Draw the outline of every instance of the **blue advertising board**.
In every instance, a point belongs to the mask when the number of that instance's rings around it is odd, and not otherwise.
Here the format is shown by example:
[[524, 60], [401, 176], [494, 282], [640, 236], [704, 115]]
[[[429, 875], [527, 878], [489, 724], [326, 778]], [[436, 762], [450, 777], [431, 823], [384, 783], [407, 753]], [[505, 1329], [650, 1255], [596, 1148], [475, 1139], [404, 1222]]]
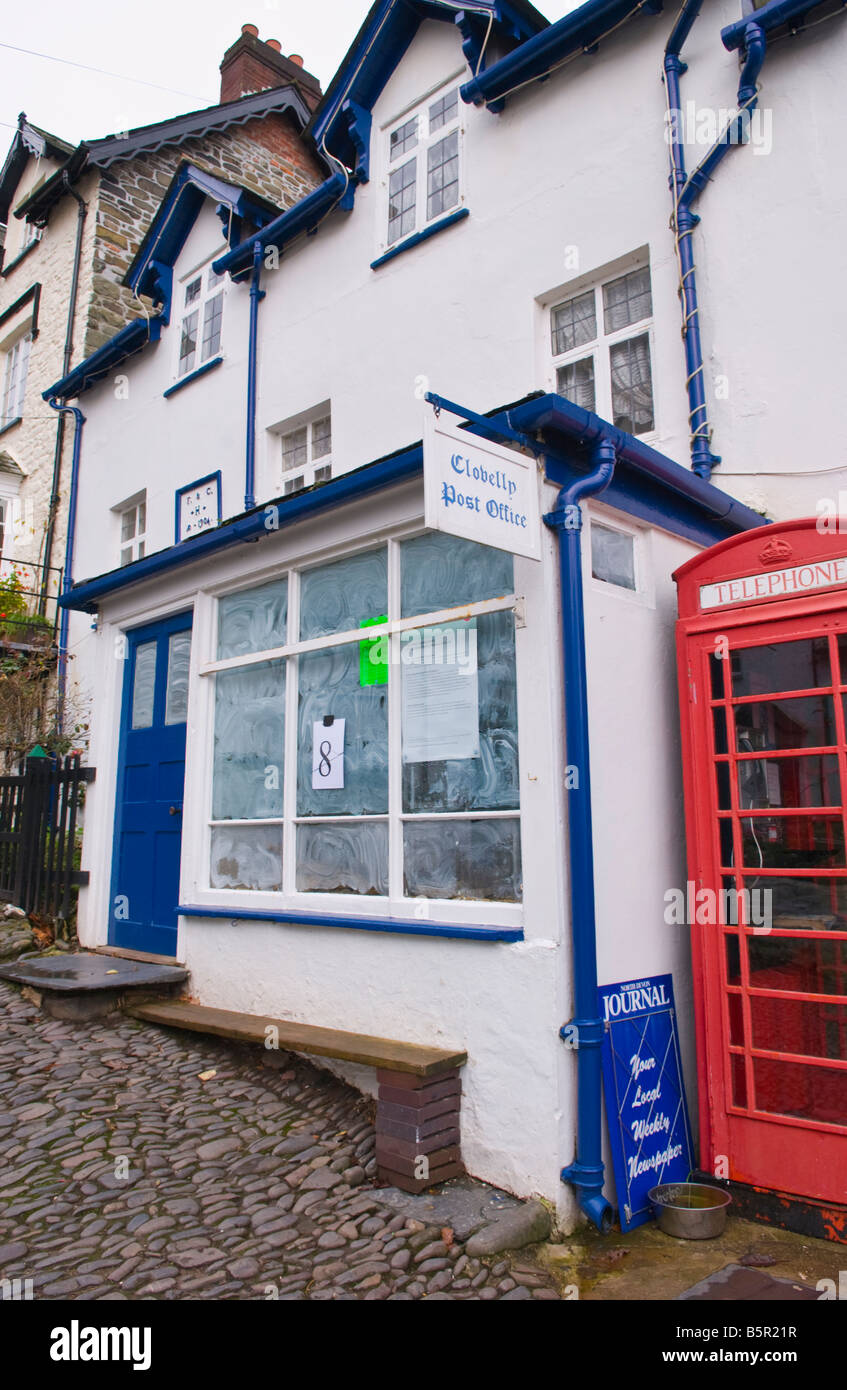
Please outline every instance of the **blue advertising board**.
[[650, 1219], [653, 1213], [647, 1193], [660, 1183], [686, 1181], [693, 1167], [691, 1136], [683, 1080], [671, 974], [599, 987], [600, 1016], [604, 1020], [603, 1059], [604, 1086], [621, 1226], [625, 1231]]

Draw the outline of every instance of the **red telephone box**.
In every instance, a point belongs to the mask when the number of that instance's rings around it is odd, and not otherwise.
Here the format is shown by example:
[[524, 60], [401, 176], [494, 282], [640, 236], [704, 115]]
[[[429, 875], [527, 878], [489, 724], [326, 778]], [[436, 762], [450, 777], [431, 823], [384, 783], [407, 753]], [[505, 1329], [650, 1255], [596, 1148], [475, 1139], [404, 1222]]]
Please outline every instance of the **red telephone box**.
[[701, 553], [676, 571], [680, 617], [677, 630], [698, 1061], [701, 1162], [703, 1169], [737, 1182], [826, 1206], [825, 1232], [844, 1240], [847, 1194], [847, 857], [847, 534], [817, 529], [824, 523], [809, 519], [765, 527], [727, 540]]

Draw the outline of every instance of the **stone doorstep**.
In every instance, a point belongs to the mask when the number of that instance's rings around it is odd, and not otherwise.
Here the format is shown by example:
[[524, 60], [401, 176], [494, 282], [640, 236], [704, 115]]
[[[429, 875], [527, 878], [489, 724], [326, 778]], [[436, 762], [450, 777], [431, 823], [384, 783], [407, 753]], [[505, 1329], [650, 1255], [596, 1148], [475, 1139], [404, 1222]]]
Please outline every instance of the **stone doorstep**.
[[82, 952], [57, 956], [38, 957], [0, 966], [0, 977], [30, 990], [46, 1014], [54, 1018], [69, 1021], [90, 1021], [103, 1018], [119, 1010], [129, 992], [141, 990], [157, 994], [166, 993], [182, 986], [189, 977], [185, 968]]

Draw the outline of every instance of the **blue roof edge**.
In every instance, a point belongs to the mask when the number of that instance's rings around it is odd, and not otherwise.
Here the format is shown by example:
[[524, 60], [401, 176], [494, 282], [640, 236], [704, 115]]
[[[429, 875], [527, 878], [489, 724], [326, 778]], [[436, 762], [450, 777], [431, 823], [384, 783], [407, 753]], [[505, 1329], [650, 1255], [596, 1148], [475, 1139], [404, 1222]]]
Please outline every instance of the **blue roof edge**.
[[[629, 475], [638, 475], [652, 486], [652, 495], [643, 495], [630, 476], [618, 481], [614, 494], [608, 493], [611, 503], [703, 545], [767, 524], [768, 520], [643, 443], [555, 395], [542, 395], [513, 407], [502, 408], [486, 417], [494, 427], [500, 422], [525, 431], [545, 428], [562, 430], [577, 447], [590, 443], [594, 429], [611, 431]], [[214, 555], [239, 543], [252, 542], [315, 514], [367, 496], [423, 473], [423, 446], [419, 443], [296, 495], [272, 500], [213, 529], [121, 568], [77, 584], [59, 600], [60, 606], [79, 611], [96, 611], [99, 600], [125, 588]], [[570, 473], [569, 465], [556, 460], [551, 471], [554, 483], [556, 473]], [[277, 525], [268, 526], [269, 510], [275, 509]], [[678, 500], [676, 508], [667, 505], [667, 497]]]
[[151, 342], [158, 342], [165, 319], [158, 314], [134, 319], [92, 354], [76, 366], [64, 377], [42, 392], [42, 398], [48, 402], [52, 399], [66, 400], [78, 397], [106, 375], [113, 368]]

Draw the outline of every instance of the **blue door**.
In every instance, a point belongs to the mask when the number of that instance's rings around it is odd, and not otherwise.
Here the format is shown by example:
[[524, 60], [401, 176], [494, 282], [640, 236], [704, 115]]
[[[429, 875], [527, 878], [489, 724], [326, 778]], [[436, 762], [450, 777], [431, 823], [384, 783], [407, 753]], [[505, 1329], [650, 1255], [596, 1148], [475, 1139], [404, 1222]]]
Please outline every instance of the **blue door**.
[[121, 947], [170, 956], [176, 952], [188, 689], [192, 615], [184, 613], [128, 634], [121, 723], [110, 914], [110, 943]]

